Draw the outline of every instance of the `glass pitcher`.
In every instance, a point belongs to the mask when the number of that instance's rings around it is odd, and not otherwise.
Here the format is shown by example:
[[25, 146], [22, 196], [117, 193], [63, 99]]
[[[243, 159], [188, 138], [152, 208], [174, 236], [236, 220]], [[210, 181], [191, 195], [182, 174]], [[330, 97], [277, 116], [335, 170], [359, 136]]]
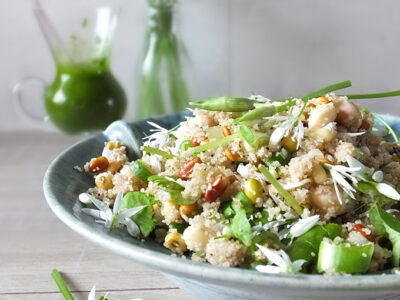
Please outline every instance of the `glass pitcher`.
[[35, 85], [41, 87], [41, 97], [44, 101], [48, 119], [63, 131], [70, 133], [86, 132], [105, 128], [112, 121], [122, 118], [126, 109], [126, 96], [121, 86], [111, 72], [109, 61], [113, 34], [118, 18], [118, 12], [114, 7], [102, 6], [89, 13], [84, 10], [80, 11], [78, 5], [75, 12], [79, 17], [80, 23], [72, 23], [63, 24], [70, 19], [61, 17], [56, 19], [60, 26], [63, 32], [58, 31], [38, 0], [34, 10], [36, 18], [45, 37], [55, 62], [56, 74], [52, 83], [48, 85], [43, 80], [33, 77], [22, 80], [14, 87], [14, 91], [19, 109], [28, 117], [33, 117], [24, 106], [24, 102], [33, 95], [23, 91]]

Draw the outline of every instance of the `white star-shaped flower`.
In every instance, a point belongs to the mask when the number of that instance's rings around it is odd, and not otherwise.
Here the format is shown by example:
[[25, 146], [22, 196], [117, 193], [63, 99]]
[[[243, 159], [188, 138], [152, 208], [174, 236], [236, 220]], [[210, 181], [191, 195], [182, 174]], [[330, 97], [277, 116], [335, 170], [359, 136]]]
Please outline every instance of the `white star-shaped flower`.
[[87, 193], [83, 193], [79, 195], [79, 200], [82, 202], [87, 204], [89, 199], [99, 210], [88, 208], [81, 208], [82, 212], [94, 217], [98, 223], [104, 224], [107, 229], [111, 230], [114, 226], [121, 225], [127, 226], [128, 233], [134, 237], [137, 237], [140, 232], [138, 225], [130, 218], [143, 209], [146, 206], [140, 206], [120, 211], [120, 207], [122, 200], [123, 196], [123, 192], [120, 191], [117, 195], [114, 204], [112, 211], [108, 205], [108, 204], [98, 199]]
[[256, 270], [263, 273], [277, 274], [280, 273], [290, 273], [294, 274], [300, 272], [302, 266], [306, 261], [301, 259], [296, 261], [292, 262], [286, 252], [282, 250], [276, 251], [277, 250], [272, 250], [263, 246], [256, 244], [259, 249], [268, 260], [272, 264], [264, 265], [260, 265], [256, 266]]

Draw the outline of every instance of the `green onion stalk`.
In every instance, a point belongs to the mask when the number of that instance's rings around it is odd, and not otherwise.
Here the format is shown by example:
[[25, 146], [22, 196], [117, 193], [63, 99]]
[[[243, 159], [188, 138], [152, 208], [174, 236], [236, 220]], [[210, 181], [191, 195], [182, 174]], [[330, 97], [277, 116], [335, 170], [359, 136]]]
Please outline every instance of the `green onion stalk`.
[[182, 53], [179, 41], [173, 31], [173, 8], [178, 0], [148, 0], [148, 4], [150, 9], [150, 15], [144, 43], [144, 49], [141, 67], [141, 77], [138, 102], [137, 117], [141, 119], [165, 113], [184, 110], [187, 106], [189, 97], [189, 93], [182, 70]]

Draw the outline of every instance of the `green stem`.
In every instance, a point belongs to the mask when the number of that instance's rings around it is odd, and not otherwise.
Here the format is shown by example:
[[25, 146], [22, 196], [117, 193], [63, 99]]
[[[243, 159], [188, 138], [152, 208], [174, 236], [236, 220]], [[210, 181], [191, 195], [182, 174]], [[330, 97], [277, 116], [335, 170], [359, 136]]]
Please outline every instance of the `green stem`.
[[60, 273], [55, 269], [53, 269], [51, 273], [51, 275], [56, 283], [60, 291], [66, 300], [74, 300], [74, 298], [70, 292], [67, 286]]
[[211, 142], [195, 147], [195, 151], [194, 155], [196, 155], [202, 152], [212, 149], [217, 148], [232, 141], [236, 138], [240, 137], [240, 133], [238, 132], [231, 135], [225, 137], [221, 139]]
[[271, 184], [286, 201], [295, 211], [297, 214], [301, 215], [303, 211], [302, 207], [299, 204], [293, 197], [290, 193], [285, 190], [279, 182], [269, 171], [267, 167], [261, 164], [260, 163], [259, 168], [261, 172]]
[[163, 158], [170, 159], [174, 158], [175, 156], [172, 154], [162, 150], [148, 146], [144, 146], [142, 150], [150, 154], [156, 154], [162, 156]]
[[362, 99], [379, 98], [392, 97], [396, 96], [400, 96], [400, 90], [397, 90], [393, 91], [379, 93], [363, 94], [358, 94], [342, 95], [345, 96], [349, 99]]
[[397, 135], [390, 125], [383, 119], [378, 115], [373, 113], [373, 117], [380, 121], [388, 130], [390, 134], [391, 134], [393, 138], [396, 143], [399, 143], [399, 139], [398, 139]]
[[303, 101], [317, 97], [322, 96], [330, 92], [337, 90], [346, 88], [351, 86], [352, 85], [350, 80], [346, 80], [348, 81], [345, 81], [337, 83], [330, 85], [327, 86], [313, 92], [311, 92], [302, 97]]

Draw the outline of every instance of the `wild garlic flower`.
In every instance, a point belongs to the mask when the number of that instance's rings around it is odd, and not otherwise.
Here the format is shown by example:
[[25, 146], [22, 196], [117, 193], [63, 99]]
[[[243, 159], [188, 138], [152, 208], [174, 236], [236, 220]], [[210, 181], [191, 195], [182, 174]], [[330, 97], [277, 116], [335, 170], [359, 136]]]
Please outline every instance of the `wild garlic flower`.
[[297, 141], [297, 149], [299, 149], [301, 145], [301, 142], [304, 136], [304, 128], [303, 124], [300, 119], [303, 111], [303, 106], [301, 109], [297, 106], [292, 106], [289, 110], [287, 116], [278, 116], [266, 117], [265, 119], [280, 121], [284, 120], [272, 133], [270, 137], [270, 145], [277, 145], [285, 136], [289, 135], [290, 131], [292, 131], [292, 139]]
[[268, 260], [272, 264], [264, 265], [260, 265], [256, 266], [256, 270], [263, 273], [277, 274], [280, 273], [289, 273], [294, 274], [300, 272], [302, 266], [306, 261], [301, 259], [296, 261], [292, 262], [286, 252], [282, 250], [276, 251], [277, 250], [272, 250], [263, 246], [256, 244], [259, 249]]
[[177, 129], [177, 127], [175, 127], [169, 130], [164, 128], [157, 124], [153, 122], [149, 121], [147, 121], [148, 124], [154, 127], [149, 130], [150, 132], [154, 132], [152, 134], [145, 137], [143, 139], [145, 142], [145, 144], [151, 147], [157, 148], [162, 146], [170, 140], [170, 136], [173, 131]]
[[[358, 183], [355, 172], [358, 172], [362, 169], [359, 167], [347, 167], [342, 165], [338, 165], [324, 164], [325, 167], [327, 167], [331, 175], [334, 185], [335, 190], [340, 204], [343, 204], [341, 194], [338, 187], [340, 186], [346, 194], [350, 196], [353, 199], [355, 199], [353, 192], [356, 192], [356, 189], [351, 185]], [[351, 183], [350, 185], [349, 180]]]
[[383, 182], [383, 172], [379, 170], [377, 171], [371, 168], [369, 168], [353, 157], [347, 155], [346, 160], [349, 167], [338, 165], [324, 164], [324, 166], [328, 168], [332, 177], [335, 189], [339, 202], [342, 204], [341, 194], [338, 188], [339, 185], [346, 194], [355, 199], [353, 192], [356, 192], [356, 188], [359, 181], [365, 182], [375, 187], [376, 191], [385, 196], [396, 201], [400, 201], [400, 194], [390, 185]]
[[320, 217], [319, 215], [316, 215], [302, 219], [299, 219], [297, 222], [292, 225], [289, 231], [292, 238], [294, 238], [298, 237], [306, 232], [316, 225], [318, 222]]
[[126, 226], [128, 233], [134, 237], [137, 237], [140, 232], [138, 225], [130, 218], [143, 209], [146, 206], [140, 206], [120, 211], [120, 208], [123, 196], [123, 192], [120, 191], [117, 195], [114, 204], [112, 211], [108, 205], [108, 204], [98, 199], [87, 193], [83, 193], [79, 195], [79, 200], [82, 202], [87, 203], [86, 199], [90, 199], [90, 200], [99, 210], [88, 208], [82, 208], [81, 211], [95, 218], [97, 223], [103, 224], [107, 229], [112, 230], [114, 226]]

